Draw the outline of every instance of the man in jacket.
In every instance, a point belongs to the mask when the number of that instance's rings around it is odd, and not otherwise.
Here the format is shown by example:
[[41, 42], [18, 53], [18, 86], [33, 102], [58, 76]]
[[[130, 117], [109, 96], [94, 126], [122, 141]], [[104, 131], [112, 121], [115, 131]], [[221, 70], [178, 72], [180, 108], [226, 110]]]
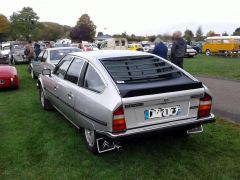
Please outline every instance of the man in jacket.
[[155, 44], [155, 46], [152, 52], [152, 53], [161, 57], [165, 59], [167, 59], [167, 55], [168, 49], [165, 44], [164, 44], [160, 38], [156, 38], [154, 42]]
[[177, 31], [173, 33], [173, 44], [171, 50], [171, 62], [180, 67], [183, 68], [183, 63], [184, 57], [186, 50], [186, 42], [182, 37], [182, 33], [179, 31]]

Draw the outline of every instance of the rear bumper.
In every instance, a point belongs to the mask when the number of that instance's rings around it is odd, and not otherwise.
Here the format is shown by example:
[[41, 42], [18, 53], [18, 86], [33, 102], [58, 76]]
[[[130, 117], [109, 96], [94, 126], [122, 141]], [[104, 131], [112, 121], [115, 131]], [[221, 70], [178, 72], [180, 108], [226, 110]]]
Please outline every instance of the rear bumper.
[[152, 125], [139, 128], [130, 129], [125, 132], [117, 134], [114, 134], [110, 132], [100, 131], [96, 130], [96, 132], [103, 135], [113, 139], [118, 138], [122, 138], [137, 135], [145, 134], [158, 131], [164, 131], [168, 130], [185, 128], [186, 129], [191, 129], [191, 128], [199, 126], [203, 124], [215, 122], [215, 117], [212, 113], [210, 116], [205, 118], [199, 119], [193, 118], [180, 120], [171, 122]]

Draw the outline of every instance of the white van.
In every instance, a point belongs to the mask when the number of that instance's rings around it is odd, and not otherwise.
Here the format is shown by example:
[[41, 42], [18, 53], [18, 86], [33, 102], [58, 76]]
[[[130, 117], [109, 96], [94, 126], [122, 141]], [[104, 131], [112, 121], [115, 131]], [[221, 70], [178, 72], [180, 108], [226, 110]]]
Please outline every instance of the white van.
[[100, 49], [105, 50], [127, 50], [128, 48], [128, 42], [126, 38], [109, 38], [111, 39], [107, 39], [101, 42]]

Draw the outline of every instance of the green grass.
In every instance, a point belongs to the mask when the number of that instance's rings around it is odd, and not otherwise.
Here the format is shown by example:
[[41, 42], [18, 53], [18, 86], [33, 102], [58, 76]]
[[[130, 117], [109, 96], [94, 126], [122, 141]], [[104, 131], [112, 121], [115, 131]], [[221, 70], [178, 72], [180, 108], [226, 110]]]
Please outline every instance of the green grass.
[[218, 118], [215, 124], [206, 125], [204, 133], [190, 136], [189, 138], [181, 138], [168, 135], [157, 135], [140, 139], [136, 139], [125, 142], [123, 148], [123, 152], [110, 152], [97, 156], [90, 153], [85, 146], [82, 132], [79, 132], [66, 121], [60, 114], [55, 111], [49, 112], [42, 110], [39, 103], [38, 94], [36, 87], [36, 81], [32, 80], [26, 70], [26, 65], [19, 65], [17, 66], [21, 81], [20, 89], [13, 91], [0, 92], [0, 179], [205, 179], [216, 179], [220, 180], [233, 179], [233, 180], [240, 179], [240, 126], [222, 119]]
[[216, 77], [227, 79], [240, 80], [240, 58], [234, 58], [219, 56], [207, 56], [205, 55], [199, 54], [194, 58], [185, 58], [184, 64], [184, 68], [189, 72], [192, 74], [197, 75]]

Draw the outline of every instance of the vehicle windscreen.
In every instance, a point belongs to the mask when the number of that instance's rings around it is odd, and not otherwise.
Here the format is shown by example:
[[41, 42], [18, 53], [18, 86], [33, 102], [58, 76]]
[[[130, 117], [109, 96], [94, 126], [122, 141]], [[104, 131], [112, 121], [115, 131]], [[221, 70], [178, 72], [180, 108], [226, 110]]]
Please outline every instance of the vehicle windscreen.
[[82, 51], [78, 48], [72, 48], [70, 49], [62, 49], [54, 50], [50, 50], [50, 60], [52, 61], [59, 60], [64, 56], [69, 53], [75, 52], [79, 52]]
[[139, 83], [146, 82], [159, 81], [169, 79], [177, 78], [182, 76], [182, 73], [176, 68], [164, 61], [159, 58], [152, 56], [147, 55], [145, 56], [137, 56], [112, 58], [102, 59], [100, 60], [115, 82], [115, 83], [119, 84], [130, 83]]
[[3, 46], [3, 50], [10, 50], [10, 46], [5, 46], [4, 48]]

